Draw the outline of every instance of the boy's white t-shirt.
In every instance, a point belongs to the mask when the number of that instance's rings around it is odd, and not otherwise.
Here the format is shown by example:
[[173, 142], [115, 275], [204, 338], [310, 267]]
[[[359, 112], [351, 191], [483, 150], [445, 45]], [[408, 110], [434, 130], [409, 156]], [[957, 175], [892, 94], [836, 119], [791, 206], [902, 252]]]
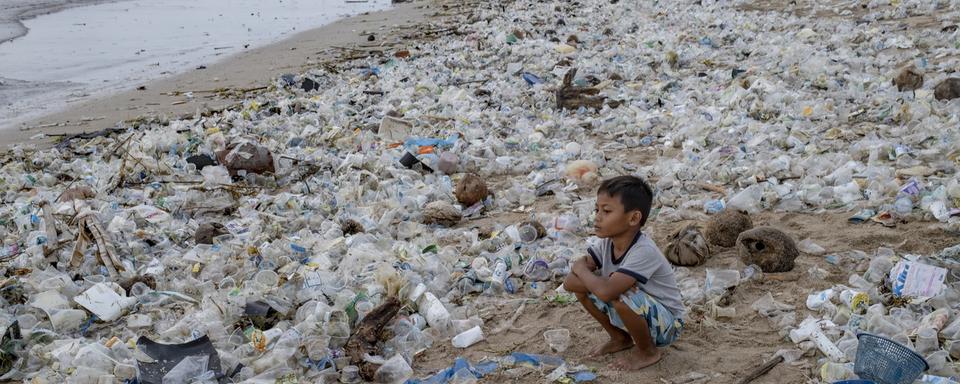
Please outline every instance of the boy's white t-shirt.
[[612, 239], [592, 238], [588, 240], [588, 252], [595, 264], [599, 266], [598, 270], [601, 276], [608, 277], [617, 272], [623, 273], [635, 278], [639, 287], [645, 292], [661, 303], [665, 307], [677, 318], [682, 318], [684, 310], [679, 289], [674, 275], [673, 268], [654, 242], [642, 232], [638, 232], [625, 254], [614, 257], [613, 244]]

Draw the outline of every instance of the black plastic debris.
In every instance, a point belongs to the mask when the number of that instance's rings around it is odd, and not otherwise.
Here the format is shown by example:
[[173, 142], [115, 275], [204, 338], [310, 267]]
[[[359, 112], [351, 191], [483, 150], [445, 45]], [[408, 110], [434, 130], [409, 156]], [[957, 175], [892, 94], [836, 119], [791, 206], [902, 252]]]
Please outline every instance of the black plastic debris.
[[244, 314], [258, 329], [268, 329], [273, 327], [282, 320], [284, 316], [272, 305], [266, 301], [262, 300], [258, 300], [254, 301], [248, 301], [245, 306]]
[[22, 349], [23, 345], [21, 332], [18, 321], [15, 320], [8, 324], [4, 324], [0, 323], [0, 332], [2, 332], [2, 338], [0, 338], [0, 375], [6, 374], [13, 368], [19, 358], [19, 354]]
[[306, 92], [310, 92], [315, 91], [320, 89], [320, 84], [317, 82], [309, 78], [305, 78], [302, 82], [301, 85], [301, 89], [305, 91]]
[[303, 138], [299, 137], [294, 137], [289, 140], [287, 145], [289, 146], [287, 147], [300, 147], [304, 145], [305, 141]]
[[207, 368], [215, 373], [217, 380], [221, 383], [225, 383], [226, 379], [222, 372], [220, 357], [208, 336], [204, 336], [183, 344], [161, 344], [149, 339], [145, 336], [141, 336], [137, 341], [137, 345], [140, 350], [155, 361], [151, 363], [138, 361], [139, 375], [138, 379], [141, 384], [162, 384], [164, 377], [183, 360], [188, 357], [202, 355], [207, 355], [209, 359]]
[[208, 166], [213, 166], [217, 164], [215, 160], [210, 156], [203, 154], [191, 156], [185, 160], [192, 165], [193, 163], [198, 171]]
[[414, 155], [406, 151], [404, 155], [399, 161], [403, 166], [409, 169], [419, 170], [430, 173], [434, 172], [434, 170], [428, 166], [424, 164]]
[[558, 179], [547, 181], [541, 184], [536, 187], [536, 195], [539, 196], [554, 195], [554, 189], [563, 187], [562, 182]]

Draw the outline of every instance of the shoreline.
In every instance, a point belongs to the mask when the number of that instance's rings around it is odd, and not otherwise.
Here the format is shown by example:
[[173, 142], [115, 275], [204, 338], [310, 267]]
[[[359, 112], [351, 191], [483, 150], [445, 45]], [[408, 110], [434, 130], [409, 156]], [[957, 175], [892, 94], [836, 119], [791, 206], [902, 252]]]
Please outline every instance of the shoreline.
[[[30, 31], [22, 22], [40, 16], [59, 12], [67, 9], [77, 7], [124, 1], [122, 0], [89, 0], [85, 1], [69, 0], [65, 2], [59, 1], [50, 1], [33, 4], [26, 2], [19, 4], [11, 4], [3, 6], [0, 10], [0, 44], [4, 44], [15, 40], [26, 35]], [[4, 30], [11, 31], [5, 33]]]
[[[0, 143], [4, 150], [18, 144], [50, 145], [50, 135], [67, 135], [116, 127], [118, 123], [139, 119], [173, 118], [198, 112], [222, 109], [240, 102], [247, 97], [247, 93], [235, 91], [254, 90], [268, 86], [278, 77], [287, 73], [298, 74], [336, 57], [336, 47], [371, 48], [375, 46], [401, 46], [405, 41], [397, 36], [399, 30], [411, 28], [434, 19], [433, 0], [396, 4], [389, 9], [371, 12], [344, 18], [323, 26], [301, 32], [272, 44], [238, 53], [207, 65], [205, 69], [193, 70], [142, 83], [129, 84], [126, 89], [110, 94], [82, 99], [63, 109], [24, 121], [5, 130]], [[366, 38], [372, 32], [377, 39], [371, 43]], [[234, 90], [225, 96], [216, 90]]]

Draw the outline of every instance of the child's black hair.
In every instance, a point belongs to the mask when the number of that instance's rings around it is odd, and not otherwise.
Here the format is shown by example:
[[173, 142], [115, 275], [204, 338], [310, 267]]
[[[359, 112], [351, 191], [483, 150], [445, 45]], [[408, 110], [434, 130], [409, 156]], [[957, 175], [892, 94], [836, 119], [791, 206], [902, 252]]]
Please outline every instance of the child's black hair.
[[645, 225], [651, 210], [653, 196], [653, 192], [650, 186], [640, 177], [626, 175], [624, 176], [619, 176], [604, 180], [599, 187], [598, 193], [605, 193], [612, 197], [619, 197], [624, 207], [626, 213], [635, 210], [640, 210], [642, 216], [640, 224], [641, 229]]

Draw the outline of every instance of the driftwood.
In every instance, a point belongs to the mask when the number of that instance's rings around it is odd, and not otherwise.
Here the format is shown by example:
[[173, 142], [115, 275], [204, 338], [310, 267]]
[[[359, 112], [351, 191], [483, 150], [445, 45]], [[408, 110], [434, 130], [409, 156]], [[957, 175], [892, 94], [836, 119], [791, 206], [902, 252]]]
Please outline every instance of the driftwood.
[[389, 297], [386, 301], [365, 316], [347, 342], [344, 348], [345, 353], [350, 357], [350, 363], [359, 367], [361, 376], [367, 381], [372, 381], [379, 365], [364, 361], [364, 355], [376, 355], [380, 353], [377, 346], [382, 330], [398, 313], [401, 307], [400, 301], [395, 297]]
[[99, 131], [91, 132], [85, 132], [77, 134], [47, 134], [47, 136], [56, 137], [65, 137], [56, 146], [57, 149], [62, 149], [68, 146], [73, 139], [92, 139], [98, 137], [105, 136], [125, 132], [126, 128], [108, 128]]
[[778, 365], [784, 361], [784, 356], [776, 356], [776, 357], [753, 370], [746, 376], [737, 383], [740, 384], [747, 384], [760, 377], [764, 375]]
[[577, 68], [572, 68], [565, 74], [562, 85], [556, 92], [557, 109], [566, 109], [575, 110], [581, 107], [600, 109], [604, 104], [606, 97], [597, 95], [600, 90], [593, 87], [581, 87], [573, 85], [573, 81], [577, 72]]
[[49, 256], [58, 248], [59, 238], [56, 228], [56, 222], [53, 216], [53, 209], [50, 203], [44, 200], [39, 204], [42, 211], [44, 222], [44, 230], [48, 241], [44, 244], [43, 248], [45, 256]]
[[89, 242], [93, 241], [97, 247], [97, 256], [101, 264], [106, 267], [111, 278], [115, 278], [119, 277], [119, 273], [125, 270], [110, 239], [109, 234], [102, 226], [96, 212], [92, 211], [88, 211], [78, 214], [74, 221], [78, 226], [78, 235], [70, 262], [70, 266], [74, 268], [80, 267], [83, 260], [83, 250]]

